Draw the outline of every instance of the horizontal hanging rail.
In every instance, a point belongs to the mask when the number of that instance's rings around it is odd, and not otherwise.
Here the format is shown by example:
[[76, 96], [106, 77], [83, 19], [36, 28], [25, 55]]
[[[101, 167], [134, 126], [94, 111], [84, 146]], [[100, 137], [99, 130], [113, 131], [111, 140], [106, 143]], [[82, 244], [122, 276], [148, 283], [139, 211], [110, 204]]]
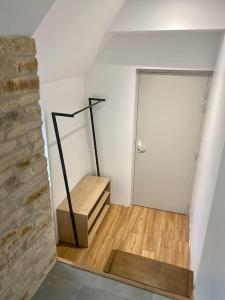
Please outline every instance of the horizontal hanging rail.
[[[93, 112], [92, 107], [100, 103], [105, 101], [105, 99], [93, 98], [89, 98], [89, 105], [71, 114], [65, 113], [53, 112], [51, 113], [52, 117], [55, 134], [59, 153], [62, 170], [63, 174], [65, 187], [67, 196], [68, 203], [70, 214], [71, 222], [73, 231], [74, 241], [77, 246], [79, 246], [79, 242], [78, 240], [76, 226], [74, 213], [73, 209], [72, 204], [68, 180], [66, 169], [63, 152], [59, 133], [57, 121], [56, 117], [67, 117], [72, 118], [76, 116], [78, 114], [88, 109], [90, 110], [90, 114], [92, 131], [94, 147], [96, 164], [97, 171], [97, 175], [100, 176], [98, 157], [96, 140], [94, 124]], [[97, 101], [93, 104], [92, 101]]]
[[89, 102], [95, 100], [93, 101], [97, 101], [96, 103], [92, 104], [90, 104], [82, 109], [75, 112], [71, 114], [65, 113], [52, 112], [52, 115], [65, 117], [69, 117], [72, 118], [76, 115], [100, 103], [100, 102], [104, 102], [105, 100], [106, 99], [90, 98], [89, 97]]

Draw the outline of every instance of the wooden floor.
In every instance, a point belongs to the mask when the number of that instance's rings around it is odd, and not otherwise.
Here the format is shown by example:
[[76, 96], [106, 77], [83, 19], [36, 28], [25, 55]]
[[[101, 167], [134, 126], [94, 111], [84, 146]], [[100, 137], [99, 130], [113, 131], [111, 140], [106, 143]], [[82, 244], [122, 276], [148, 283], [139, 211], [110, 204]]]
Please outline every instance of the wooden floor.
[[60, 243], [57, 248], [58, 256], [85, 266], [103, 271], [109, 257], [111, 253], [112, 249], [116, 249], [147, 257], [189, 269], [189, 224], [188, 217], [185, 215], [157, 210], [138, 206], [126, 207], [115, 205], [111, 205], [109, 210], [98, 231], [97, 234], [89, 248], [76, 248], [70, 245]]

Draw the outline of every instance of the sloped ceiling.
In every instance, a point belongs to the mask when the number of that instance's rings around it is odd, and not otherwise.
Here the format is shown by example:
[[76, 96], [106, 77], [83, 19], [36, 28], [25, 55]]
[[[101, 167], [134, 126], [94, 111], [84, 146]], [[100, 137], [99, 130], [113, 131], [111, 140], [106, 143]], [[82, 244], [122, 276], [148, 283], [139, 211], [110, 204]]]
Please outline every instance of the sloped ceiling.
[[21, 35], [32, 36], [35, 31], [40, 24], [42, 20], [47, 13], [54, 1], [55, 0], [0, 0], [0, 35]]
[[225, 0], [174, 0], [170, 1], [166, 0], [128, 0], [114, 21], [111, 27], [111, 31], [121, 32], [122, 31], [144, 31], [167, 30], [221, 30], [225, 29]]
[[210, 70], [214, 70], [223, 35], [219, 32], [215, 31], [199, 31], [195, 30], [189, 31], [178, 31], [155, 31], [119, 33], [114, 34], [112, 38], [100, 52], [94, 62], [105, 64], [134, 65], [155, 68], [169, 69], [173, 68], [178, 69], [189, 69]]
[[56, 80], [84, 74], [90, 66], [97, 54], [108, 28], [125, 1], [125, 0], [64, 0], [56, 0], [43, 21], [37, 30], [34, 35], [38, 51], [39, 69], [39, 74], [42, 82], [50, 82]]

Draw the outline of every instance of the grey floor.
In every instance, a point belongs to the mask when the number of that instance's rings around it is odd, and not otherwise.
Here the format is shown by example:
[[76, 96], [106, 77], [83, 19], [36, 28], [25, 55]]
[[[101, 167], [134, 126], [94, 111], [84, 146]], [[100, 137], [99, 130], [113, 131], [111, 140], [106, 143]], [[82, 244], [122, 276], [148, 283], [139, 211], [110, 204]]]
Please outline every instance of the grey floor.
[[31, 300], [133, 300], [137, 299], [144, 300], [164, 300], [169, 299], [128, 285], [120, 283], [110, 279], [99, 276], [98, 275], [81, 270], [62, 263], [57, 262], [49, 273], [40, 287]]

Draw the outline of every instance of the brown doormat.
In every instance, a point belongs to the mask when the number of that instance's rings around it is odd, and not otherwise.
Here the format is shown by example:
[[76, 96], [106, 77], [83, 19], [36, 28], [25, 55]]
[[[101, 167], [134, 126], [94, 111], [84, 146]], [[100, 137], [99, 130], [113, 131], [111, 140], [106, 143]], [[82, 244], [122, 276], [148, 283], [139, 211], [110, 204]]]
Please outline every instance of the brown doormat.
[[187, 269], [141, 256], [133, 254], [118, 250], [113, 250], [110, 256], [104, 271], [108, 273], [112, 274], [146, 285], [171, 293], [190, 299], [192, 295], [193, 289], [193, 272]]

